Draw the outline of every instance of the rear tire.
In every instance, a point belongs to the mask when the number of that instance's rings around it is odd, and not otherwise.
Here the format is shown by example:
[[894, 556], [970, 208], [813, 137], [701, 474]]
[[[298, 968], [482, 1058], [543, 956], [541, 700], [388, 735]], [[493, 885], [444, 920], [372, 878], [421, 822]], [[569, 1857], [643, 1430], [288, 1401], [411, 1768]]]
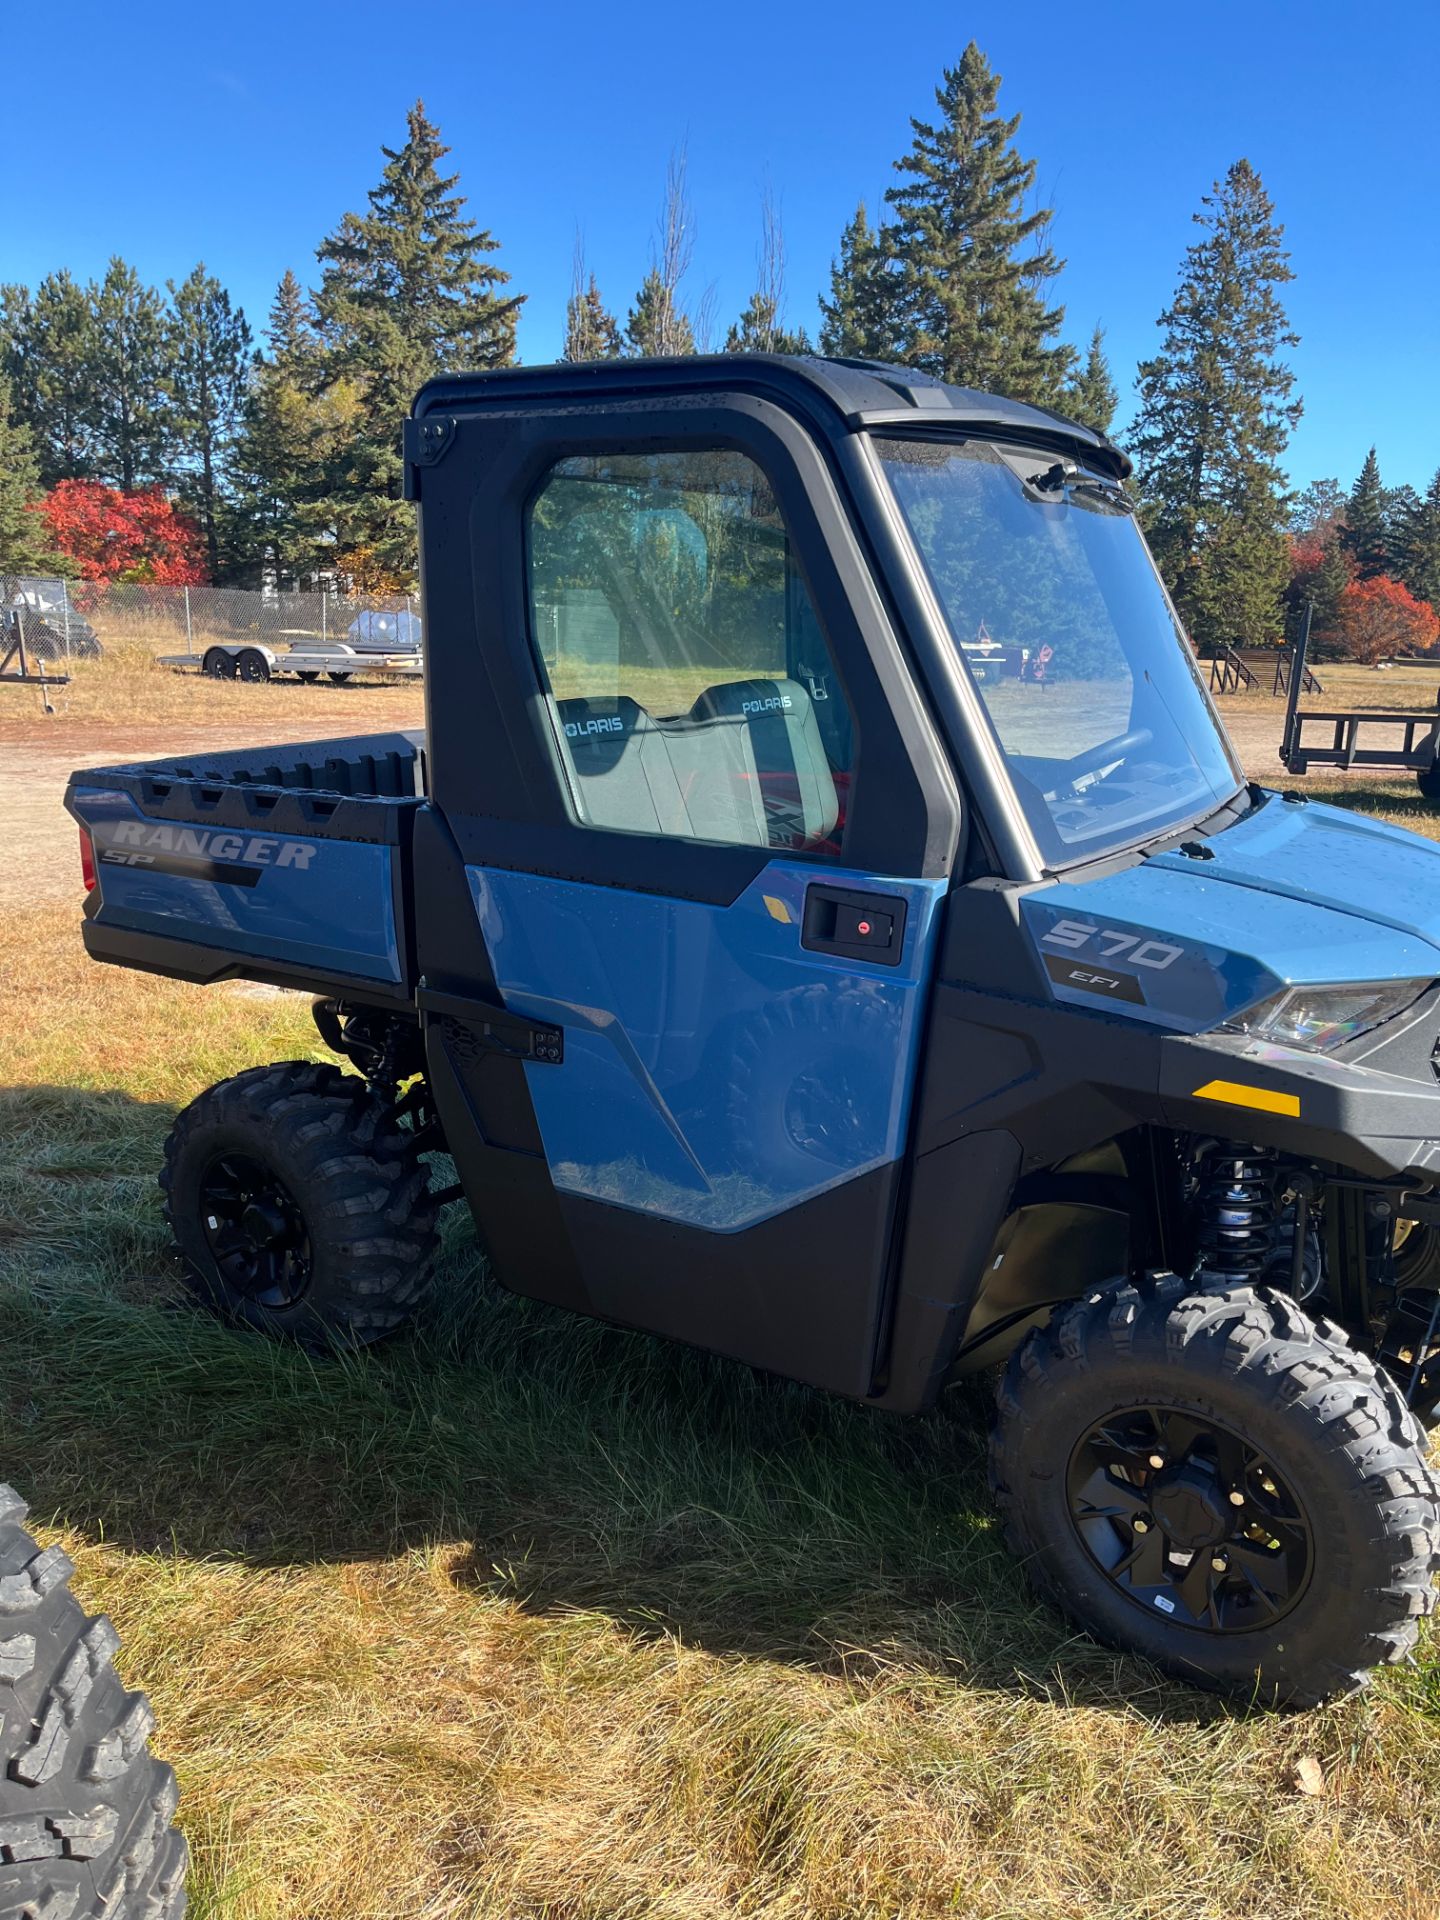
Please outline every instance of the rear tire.
[[327, 676], [333, 684], [340, 685], [348, 683], [353, 676], [351, 671], [330, 671]]
[[1184, 1681], [1269, 1704], [1310, 1706], [1357, 1690], [1373, 1667], [1404, 1660], [1437, 1599], [1432, 1577], [1440, 1561], [1440, 1481], [1426, 1463], [1424, 1437], [1393, 1384], [1333, 1323], [1313, 1320], [1283, 1294], [1250, 1286], [1197, 1294], [1172, 1275], [1136, 1287], [1124, 1285], [1060, 1310], [1016, 1349], [1001, 1386], [990, 1473], [1012, 1543], [1034, 1583], [1093, 1635], [1148, 1657]]
[[205, 1304], [232, 1320], [316, 1350], [371, 1343], [393, 1332], [408, 1318], [428, 1285], [436, 1242], [437, 1211], [414, 1139], [364, 1081], [331, 1065], [289, 1063], [250, 1070], [210, 1088], [179, 1115], [166, 1144], [161, 1181], [166, 1217], [187, 1283]]
[[107, 1618], [87, 1618], [67, 1588], [72, 1564], [59, 1548], [40, 1550], [21, 1524], [27, 1509], [10, 1488], [0, 1486], [0, 1913], [28, 1920], [178, 1920], [185, 1910], [186, 1844], [171, 1824], [178, 1797], [174, 1773], [147, 1751], [153, 1715], [143, 1694], [125, 1692], [111, 1662], [119, 1641]]
[[1419, 770], [1416, 776], [1418, 788], [1424, 797], [1433, 801], [1440, 801], [1440, 761], [1427, 768]]
[[321, 674], [316, 670], [297, 670], [296, 676], [302, 683], [313, 684], [319, 680]]
[[263, 653], [253, 648], [248, 648], [241, 652], [235, 664], [236, 676], [239, 680], [249, 683], [264, 683], [269, 681], [271, 677], [270, 665]]
[[235, 658], [223, 648], [211, 647], [203, 657], [201, 672], [206, 677], [219, 680], [234, 680], [237, 676], [237, 666]]

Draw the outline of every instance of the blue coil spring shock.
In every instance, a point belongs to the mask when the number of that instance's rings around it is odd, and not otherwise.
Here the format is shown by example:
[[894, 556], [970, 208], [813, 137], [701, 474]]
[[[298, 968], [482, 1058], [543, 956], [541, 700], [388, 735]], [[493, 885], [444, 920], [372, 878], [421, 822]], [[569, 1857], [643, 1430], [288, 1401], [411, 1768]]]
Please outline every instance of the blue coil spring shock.
[[1201, 1162], [1193, 1201], [1197, 1223], [1195, 1279], [1213, 1284], [1242, 1285], [1259, 1280], [1276, 1263], [1280, 1236], [1278, 1169], [1272, 1159], [1260, 1154], [1214, 1151]]

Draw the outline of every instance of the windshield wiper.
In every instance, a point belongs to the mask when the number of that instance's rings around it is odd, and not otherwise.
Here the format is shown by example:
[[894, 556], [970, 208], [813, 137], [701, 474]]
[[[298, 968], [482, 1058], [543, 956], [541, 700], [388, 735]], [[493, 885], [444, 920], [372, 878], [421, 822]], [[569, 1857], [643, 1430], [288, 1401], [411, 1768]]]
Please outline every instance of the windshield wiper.
[[1084, 495], [1099, 499], [1123, 512], [1133, 514], [1135, 503], [1120, 484], [1085, 472], [1072, 460], [1062, 459], [1040, 473], [1027, 476], [1027, 484], [1038, 492]]

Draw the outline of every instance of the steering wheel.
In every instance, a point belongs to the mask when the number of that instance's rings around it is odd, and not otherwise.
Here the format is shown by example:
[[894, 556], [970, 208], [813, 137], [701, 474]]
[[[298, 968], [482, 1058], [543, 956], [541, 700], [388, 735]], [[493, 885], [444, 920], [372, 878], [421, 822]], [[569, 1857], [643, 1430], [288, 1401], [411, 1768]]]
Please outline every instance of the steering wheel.
[[1087, 750], [1063, 763], [1067, 777], [1073, 782], [1075, 778], [1109, 765], [1152, 742], [1153, 734], [1149, 728], [1139, 728], [1122, 733]]

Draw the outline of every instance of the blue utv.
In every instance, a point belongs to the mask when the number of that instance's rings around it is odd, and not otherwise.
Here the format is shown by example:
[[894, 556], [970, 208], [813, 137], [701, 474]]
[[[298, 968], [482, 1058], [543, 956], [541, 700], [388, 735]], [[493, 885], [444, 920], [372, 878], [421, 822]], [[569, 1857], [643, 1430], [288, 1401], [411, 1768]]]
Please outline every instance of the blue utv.
[[[878, 364], [730, 355], [503, 371], [429, 384], [405, 426], [407, 491], [419, 503], [427, 729], [77, 772], [68, 791], [91, 880], [83, 936], [94, 958], [206, 983], [241, 977], [312, 991], [320, 1034], [351, 1069], [297, 1062], [248, 1071], [204, 1093], [176, 1121], [162, 1175], [169, 1226], [194, 1289], [234, 1320], [311, 1344], [373, 1340], [400, 1325], [424, 1293], [439, 1206], [463, 1194], [498, 1277], [516, 1291], [699, 1346], [898, 1413], [925, 1408], [961, 1373], [1000, 1368], [992, 1482], [1030, 1577], [1086, 1628], [1191, 1680], [1268, 1701], [1319, 1702], [1407, 1654], [1435, 1600], [1440, 1494], [1421, 1433], [1440, 1400], [1440, 847], [1244, 778], [1134, 519], [1122, 453], [1057, 415]], [[982, 631], [1010, 665], [981, 674], [972, 653]], [[444, 1152], [459, 1181], [437, 1191], [427, 1156]]]

